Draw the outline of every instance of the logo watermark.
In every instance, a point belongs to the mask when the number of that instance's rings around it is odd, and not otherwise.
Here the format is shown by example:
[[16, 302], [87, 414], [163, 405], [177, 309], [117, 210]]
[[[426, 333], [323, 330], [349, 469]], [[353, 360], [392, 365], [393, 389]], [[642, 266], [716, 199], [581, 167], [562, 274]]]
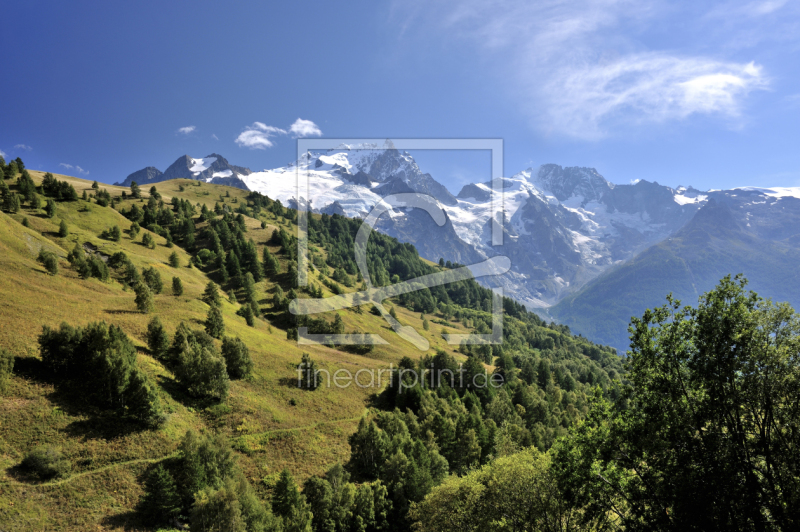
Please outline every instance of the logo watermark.
[[[365, 285], [365, 290], [319, 299], [296, 299], [290, 303], [289, 311], [295, 315], [308, 315], [332, 311], [372, 303], [396, 334], [423, 352], [430, 348], [429, 342], [412, 327], [404, 326], [387, 312], [383, 304], [386, 299], [404, 294], [476, 277], [502, 275], [510, 270], [510, 260], [504, 256], [496, 256], [479, 263], [430, 274], [410, 280], [379, 287], [373, 286], [367, 265], [366, 252], [369, 237], [380, 217], [395, 208], [418, 208], [426, 211], [437, 225], [442, 226], [446, 223], [446, 211], [433, 196], [421, 193], [401, 193], [387, 196], [377, 202], [363, 222], [357, 234], [354, 245], [355, 261]], [[492, 169], [491, 220], [503, 220], [502, 161], [502, 139], [404, 139], [393, 142], [397, 150], [447, 149], [492, 150]], [[308, 225], [311, 171], [309, 167], [304, 172], [297, 166], [298, 244], [298, 286], [308, 286]], [[493, 289], [492, 306], [492, 331], [488, 334], [442, 334], [446, 341], [451, 345], [472, 344], [500, 344], [503, 337], [503, 287]], [[302, 345], [316, 344], [333, 345], [376, 345], [389, 343], [378, 334], [309, 334], [307, 327], [299, 327], [298, 332], [298, 343]], [[298, 139], [298, 160], [313, 150], [335, 150], [347, 145], [378, 146], [376, 140], [332, 139]], [[492, 222], [492, 245], [502, 245], [503, 239], [502, 225]]]

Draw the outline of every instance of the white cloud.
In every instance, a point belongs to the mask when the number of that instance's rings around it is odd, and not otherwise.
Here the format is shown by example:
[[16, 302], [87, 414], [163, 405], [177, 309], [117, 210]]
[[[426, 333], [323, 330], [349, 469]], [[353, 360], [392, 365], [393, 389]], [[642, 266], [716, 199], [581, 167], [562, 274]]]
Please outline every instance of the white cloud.
[[213, 135], [212, 133], [211, 138], [215, 140], [219, 140], [219, 139], [214, 133]]
[[312, 121], [299, 118], [290, 126], [289, 132], [296, 137], [321, 136], [322, 133], [318, 126]]
[[[651, 24], [663, 32], [664, 20], [672, 16], [692, 17], [656, 0], [579, 0], [572, 2], [557, 0], [498, 0], [487, 3], [483, 0], [449, 1], [438, 3], [435, 9], [416, 9], [398, 1], [393, 11], [408, 18], [404, 26], [419, 29], [419, 35], [433, 35], [428, 25], [440, 25], [440, 34], [474, 44], [486, 60], [499, 69], [492, 74], [504, 79], [511, 95], [537, 128], [545, 132], [586, 139], [601, 139], [620, 126], [681, 120], [693, 115], [715, 115], [731, 120], [741, 119], [747, 95], [770, 84], [762, 67], [752, 62], [729, 61], [715, 57], [708, 52], [713, 47], [705, 47], [702, 53], [696, 53], [688, 46], [683, 49], [660, 49], [644, 46], [641, 35]], [[766, 13], [781, 8], [782, 1], [753, 3], [750, 9]], [[418, 19], [422, 12], [427, 19]]]
[[273, 138], [278, 135], [287, 135], [291, 134], [294, 138], [309, 136], [318, 136], [322, 134], [321, 130], [314, 122], [298, 118], [287, 130], [256, 121], [250, 126], [246, 127], [244, 131], [237, 137], [235, 141], [239, 146], [254, 149], [265, 149], [274, 146]]
[[286, 131], [276, 127], [267, 125], [261, 122], [254, 122], [252, 126], [249, 126], [239, 135], [235, 141], [239, 146], [254, 149], [265, 149], [273, 146], [275, 144], [269, 139], [276, 134], [286, 134]]
[[70, 164], [66, 163], [59, 163], [59, 165], [67, 170], [75, 170], [80, 174], [85, 175], [89, 175], [89, 171], [84, 170], [83, 168], [77, 165], [74, 166]]
[[191, 125], [193, 126], [188, 126], [179, 128], [177, 132], [181, 134], [187, 135], [195, 131], [196, 130], [196, 126]]
[[27, 151], [31, 151], [32, 149], [33, 148], [29, 146], [24, 144], [18, 144], [13, 147], [16, 149], [18, 149]]
[[4, 151], [0, 150], [0, 156], [1, 156], [6, 159], [7, 155]]

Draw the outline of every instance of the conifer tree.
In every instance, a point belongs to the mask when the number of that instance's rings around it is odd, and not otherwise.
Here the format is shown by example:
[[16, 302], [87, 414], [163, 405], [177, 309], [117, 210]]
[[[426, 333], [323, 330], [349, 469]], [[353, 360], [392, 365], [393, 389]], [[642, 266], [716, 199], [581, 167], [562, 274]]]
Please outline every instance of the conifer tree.
[[129, 235], [131, 240], [135, 240], [137, 236], [140, 231], [140, 226], [137, 222], [133, 222], [129, 230]]
[[148, 346], [152, 356], [157, 359], [163, 361], [166, 359], [167, 351], [170, 345], [168, 334], [157, 316], [149, 322], [146, 335]]
[[241, 379], [247, 377], [252, 371], [253, 365], [248, 348], [240, 338], [225, 337], [222, 344], [222, 355], [225, 360], [228, 374], [231, 379]]
[[170, 254], [169, 258], [169, 262], [171, 267], [175, 268], [179, 268], [180, 266], [180, 259], [176, 251], [174, 251]]
[[20, 201], [19, 196], [16, 192], [12, 192], [5, 195], [4, 200], [4, 210], [12, 214], [17, 213], [20, 209]]
[[207, 314], [207, 318], [205, 322], [205, 330], [211, 337], [219, 339], [224, 335], [225, 329], [224, 321], [220, 309], [216, 306], [211, 306]]
[[173, 295], [177, 296], [181, 296], [183, 293], [183, 287], [181, 279], [178, 277], [173, 277], [172, 282], [172, 289]]
[[138, 282], [134, 288], [136, 296], [135, 301], [138, 310], [143, 313], [148, 313], [154, 310], [154, 299], [151, 290], [145, 282]]
[[56, 204], [54, 200], [52, 199], [47, 199], [47, 203], [45, 209], [48, 218], [54, 218], [56, 214]]
[[59, 237], [64, 238], [68, 236], [69, 234], [69, 230], [67, 225], [65, 221], [61, 220], [58, 233]]
[[169, 471], [163, 465], [158, 464], [147, 477], [145, 485], [145, 493], [140, 503], [140, 511], [150, 525], [167, 524], [181, 513], [181, 501], [175, 481]]
[[154, 238], [151, 233], [147, 232], [144, 232], [142, 240], [142, 244], [149, 248], [150, 249], [155, 249], [156, 245], [155, 239]]
[[163, 289], [163, 283], [160, 274], [154, 267], [142, 269], [142, 277], [144, 281], [148, 286], [154, 294], [160, 294]]
[[50, 275], [56, 275], [58, 272], [58, 257], [53, 253], [45, 250], [41, 250], [38, 256], [38, 261], [43, 265]]
[[209, 281], [206, 287], [202, 297], [203, 301], [210, 306], [214, 307], [218, 307], [221, 305], [221, 301], [219, 293], [217, 286], [213, 281]]
[[132, 182], [130, 187], [131, 189], [131, 193], [134, 199], [140, 199], [141, 197], [141, 190], [137, 183], [136, 182]]

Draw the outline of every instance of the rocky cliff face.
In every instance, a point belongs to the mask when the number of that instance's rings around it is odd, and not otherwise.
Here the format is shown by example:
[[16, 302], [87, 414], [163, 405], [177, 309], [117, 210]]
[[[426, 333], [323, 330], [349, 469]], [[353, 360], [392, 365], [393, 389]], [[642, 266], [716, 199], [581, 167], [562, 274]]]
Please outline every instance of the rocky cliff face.
[[225, 185], [243, 189], [248, 189], [240, 177], [253, 173], [249, 169], [229, 164], [225, 158], [217, 154], [211, 154], [206, 157], [197, 159], [186, 155], [180, 157], [163, 173], [154, 167], [148, 167], [133, 173], [126, 177], [123, 181], [115, 184], [129, 187], [132, 182], [136, 182], [140, 185], [160, 182], [175, 179], [190, 179], [201, 180], [211, 183]]

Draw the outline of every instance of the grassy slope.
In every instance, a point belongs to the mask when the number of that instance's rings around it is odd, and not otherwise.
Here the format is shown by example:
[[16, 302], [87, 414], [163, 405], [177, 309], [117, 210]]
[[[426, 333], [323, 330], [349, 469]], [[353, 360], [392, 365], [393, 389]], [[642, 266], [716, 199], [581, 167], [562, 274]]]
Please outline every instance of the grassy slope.
[[[218, 431], [228, 436], [240, 454], [240, 463], [257, 488], [264, 490], [263, 480], [288, 467], [300, 478], [320, 473], [334, 462], [348, 460], [348, 441], [375, 390], [355, 387], [307, 392], [291, 386], [302, 352], [308, 352], [325, 370], [383, 368], [405, 356], [418, 357], [422, 354], [389, 331], [385, 321], [367, 312], [340, 311], [348, 331], [355, 329], [381, 333], [392, 345], [378, 347], [367, 357], [322, 347], [297, 345], [286, 340], [285, 332], [260, 319], [252, 329], [235, 313], [239, 305], [223, 303], [226, 334], [241, 337], [249, 347], [255, 363], [254, 375], [246, 381], [233, 381], [226, 408], [204, 408], [183, 396], [168, 370], [148, 355], [144, 334], [151, 316], [136, 312], [133, 293], [114, 281], [81, 280], [63, 259], [58, 276], [49, 276], [35, 259], [42, 246], [65, 258], [76, 242], [91, 242], [107, 254], [123, 250], [138, 267], [153, 265], [161, 271], [165, 292], [156, 296], [156, 312], [171, 334], [182, 320], [201, 329], [208, 307], [198, 299], [208, 279], [202, 271], [185, 267], [190, 256], [177, 246], [169, 250], [160, 236], [153, 251], [130, 239], [127, 230], [131, 224], [115, 210], [92, 204], [90, 212], [79, 212], [85, 201], [59, 203], [55, 219], [25, 208], [13, 216], [0, 213], [0, 347], [11, 350], [18, 358], [9, 393], [0, 399], [0, 530], [53, 530], [122, 529], [134, 522], [132, 511], [141, 493], [139, 476], [152, 460], [172, 454], [185, 430]], [[139, 363], [160, 385], [161, 400], [171, 414], [165, 427], [156, 431], [133, 431], [100, 412], [96, 412], [39, 377], [37, 337], [43, 325], [57, 326], [62, 320], [77, 326], [97, 320], [120, 325], [139, 347]], [[43, 443], [59, 446], [74, 465], [74, 477], [64, 483], [34, 484], [15, 468], [28, 449]], [[225, 192], [243, 202], [246, 191], [182, 180], [157, 184], [166, 202], [174, 195], [212, 207]], [[440, 335], [442, 325], [432, 324], [429, 333], [423, 330], [419, 315], [397, 306], [398, 318], [428, 338], [432, 346], [447, 347]], [[261, 248], [278, 225], [295, 230], [285, 222], [264, 216], [268, 229], [261, 229], [261, 220], [248, 219], [249, 234]], [[115, 243], [98, 238], [102, 230], [116, 224], [124, 230], [122, 240]], [[257, 285], [263, 307], [268, 309], [274, 284], [266, 280]], [[60, 175], [56, 178], [70, 181], [81, 196], [84, 189], [91, 193], [91, 182]], [[185, 295], [175, 298], [170, 291], [172, 276], [182, 278]], [[172, 269], [166, 261], [173, 250], [178, 252], [184, 266]], [[71, 235], [63, 239], [56, 236], [61, 219], [68, 223]], [[457, 322], [447, 328], [454, 333], [465, 331]], [[124, 188], [104, 186], [114, 196]], [[31, 228], [22, 227], [22, 217], [28, 217]], [[30, 172], [37, 183], [44, 174]]]

